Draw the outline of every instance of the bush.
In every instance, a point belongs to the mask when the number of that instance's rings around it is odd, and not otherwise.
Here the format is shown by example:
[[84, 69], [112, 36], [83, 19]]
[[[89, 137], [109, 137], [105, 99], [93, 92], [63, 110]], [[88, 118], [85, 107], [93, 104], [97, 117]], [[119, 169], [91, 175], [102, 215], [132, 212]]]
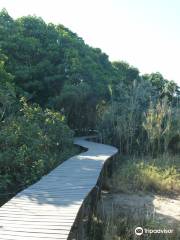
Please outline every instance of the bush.
[[22, 107], [19, 114], [10, 117], [3, 122], [2, 123], [0, 131], [0, 150], [1, 148], [0, 157], [0, 193], [5, 193], [12, 190], [15, 191], [34, 182], [52, 169], [71, 153], [72, 155], [73, 145], [73, 133], [66, 124], [63, 116], [59, 113], [47, 109], [43, 111], [38, 105], [28, 106], [24, 99], [22, 102]]

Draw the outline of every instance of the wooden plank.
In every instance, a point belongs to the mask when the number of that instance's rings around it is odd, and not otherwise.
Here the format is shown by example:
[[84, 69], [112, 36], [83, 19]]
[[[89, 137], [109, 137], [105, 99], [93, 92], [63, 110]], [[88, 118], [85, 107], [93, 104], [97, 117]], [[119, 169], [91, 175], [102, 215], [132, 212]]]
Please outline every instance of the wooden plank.
[[55, 169], [36, 183], [19, 193], [7, 203], [0, 208], [0, 240], [52, 240], [54, 239], [67, 240], [69, 233], [81, 206], [85, 198], [96, 184], [104, 163], [107, 159], [116, 154], [117, 149], [111, 146], [101, 144], [88, 141], [83, 137], [81, 138], [76, 138], [74, 143], [88, 149], [87, 151], [72, 157], [60, 165]]

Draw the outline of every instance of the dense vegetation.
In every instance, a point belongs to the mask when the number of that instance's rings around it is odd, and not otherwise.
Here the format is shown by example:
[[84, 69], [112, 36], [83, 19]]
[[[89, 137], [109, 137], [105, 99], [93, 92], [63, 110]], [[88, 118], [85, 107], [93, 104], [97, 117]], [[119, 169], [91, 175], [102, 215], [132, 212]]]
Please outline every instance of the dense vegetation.
[[[16, 20], [12, 19], [4, 8], [0, 13], [0, 195], [7, 197], [10, 191], [16, 192], [35, 181], [74, 151], [72, 142], [74, 130], [81, 132], [90, 129], [98, 129], [100, 138], [103, 142], [112, 144], [118, 147], [122, 154], [139, 156], [146, 155], [151, 156], [152, 159], [165, 153], [178, 154], [180, 150], [180, 127], [179, 106], [180, 94], [178, 86], [172, 81], [168, 81], [159, 73], [141, 75], [138, 69], [125, 62], [110, 62], [107, 55], [97, 48], [93, 48], [85, 44], [81, 38], [62, 25], [46, 24], [42, 19], [35, 16], [22, 17]], [[139, 163], [138, 161], [132, 164], [128, 162], [126, 168], [133, 172], [137, 170], [142, 172], [153, 168], [158, 175], [161, 171], [150, 163]], [[142, 178], [137, 184], [142, 185]], [[174, 170], [176, 173], [176, 166], [172, 166]]]

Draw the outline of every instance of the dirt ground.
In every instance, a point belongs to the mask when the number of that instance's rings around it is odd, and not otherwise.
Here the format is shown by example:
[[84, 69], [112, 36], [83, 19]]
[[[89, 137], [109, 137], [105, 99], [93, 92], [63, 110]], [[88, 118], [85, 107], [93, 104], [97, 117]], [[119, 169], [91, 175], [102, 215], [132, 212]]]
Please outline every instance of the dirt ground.
[[120, 217], [121, 214], [129, 216], [135, 219], [139, 220], [139, 218], [149, 218], [154, 219], [159, 222], [163, 224], [172, 228], [176, 228], [176, 231], [180, 232], [180, 196], [172, 198], [164, 197], [157, 195], [144, 194], [142, 193], [137, 194], [117, 193], [113, 194], [103, 193], [100, 204], [99, 209], [104, 216], [111, 217], [113, 214], [113, 217]]

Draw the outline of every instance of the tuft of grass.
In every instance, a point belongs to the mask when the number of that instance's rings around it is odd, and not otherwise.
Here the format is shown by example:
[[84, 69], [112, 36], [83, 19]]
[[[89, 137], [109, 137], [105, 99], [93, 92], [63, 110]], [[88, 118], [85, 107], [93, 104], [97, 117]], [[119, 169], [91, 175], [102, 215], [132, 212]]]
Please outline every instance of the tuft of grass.
[[[104, 220], [104, 226], [103, 230], [104, 234], [102, 239], [105, 240], [134, 240], [138, 239], [149, 240], [174, 240], [179, 239], [180, 235], [180, 234], [176, 228], [161, 223], [155, 219], [151, 218], [152, 219], [145, 219], [139, 218], [139, 220], [134, 221], [133, 217], [123, 216], [116, 218], [112, 218]], [[173, 232], [170, 234], [162, 234], [164, 233], [159, 234], [155, 234], [145, 233], [139, 237], [135, 235], [135, 228], [140, 226], [144, 229], [173, 229]]]
[[180, 183], [179, 160], [179, 156], [175, 155], [169, 155], [161, 155], [154, 159], [150, 157], [139, 158], [135, 157], [122, 161], [119, 166], [115, 171], [111, 179], [108, 179], [108, 184], [111, 190], [116, 192], [117, 191], [130, 192], [145, 191], [157, 193], [162, 194], [176, 194], [180, 193]]
[[[137, 239], [146, 240], [173, 240], [180, 239], [180, 230], [178, 222], [171, 223], [171, 221], [167, 221], [154, 212], [150, 212], [147, 214], [145, 214], [137, 208], [131, 208], [130, 211], [123, 210], [119, 205], [113, 204], [110, 212], [106, 211], [105, 213], [103, 210], [107, 205], [107, 201], [104, 205], [104, 201], [100, 201], [98, 206], [98, 210], [95, 214], [93, 219], [94, 225], [94, 235], [89, 239], [98, 240], [139, 240]], [[167, 234], [168, 233], [155, 233], [145, 232], [148, 230], [159, 230], [172, 230], [172, 232]], [[136, 235], [135, 232], [136, 227], [143, 227], [143, 235], [139, 236]], [[101, 236], [98, 234], [101, 233]]]
[[[119, 211], [116, 205], [112, 207], [112, 212], [107, 215], [103, 215], [102, 212], [97, 214], [94, 223], [94, 233], [93, 238], [89, 239], [98, 240], [135, 240], [139, 239], [146, 240], [173, 240], [180, 239], [180, 233], [178, 225], [171, 224], [163, 221], [158, 217], [154, 214], [144, 215], [140, 211], [131, 209], [130, 213]], [[160, 230], [167, 229], [165, 230], [172, 229], [173, 232], [169, 234], [163, 233], [145, 233], [145, 229], [151, 230], [162, 229]], [[143, 227], [144, 231], [143, 235], [139, 236], [136, 235], [135, 232], [136, 227]], [[100, 207], [103, 208], [103, 203], [102, 201]], [[101, 236], [98, 234], [101, 233]]]

